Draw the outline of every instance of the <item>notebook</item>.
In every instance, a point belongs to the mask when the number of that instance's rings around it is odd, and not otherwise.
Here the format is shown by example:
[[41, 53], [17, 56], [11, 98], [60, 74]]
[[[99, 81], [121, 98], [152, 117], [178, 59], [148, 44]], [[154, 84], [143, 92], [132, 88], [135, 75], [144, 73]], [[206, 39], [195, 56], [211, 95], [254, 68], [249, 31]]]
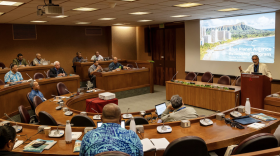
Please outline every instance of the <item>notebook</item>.
[[143, 150], [144, 152], [154, 150], [165, 150], [168, 145], [169, 145], [169, 141], [165, 138], [153, 139], [144, 138], [146, 139], [142, 139], [141, 142], [143, 146]]
[[74, 147], [73, 152], [80, 152], [81, 142], [83, 141], [79, 140], [76, 140], [75, 143]]
[[18, 140], [15, 144], [13, 148], [14, 149], [21, 145], [23, 142], [23, 140]]
[[83, 132], [72, 132], [72, 140], [77, 140], [81, 137], [82, 133]]

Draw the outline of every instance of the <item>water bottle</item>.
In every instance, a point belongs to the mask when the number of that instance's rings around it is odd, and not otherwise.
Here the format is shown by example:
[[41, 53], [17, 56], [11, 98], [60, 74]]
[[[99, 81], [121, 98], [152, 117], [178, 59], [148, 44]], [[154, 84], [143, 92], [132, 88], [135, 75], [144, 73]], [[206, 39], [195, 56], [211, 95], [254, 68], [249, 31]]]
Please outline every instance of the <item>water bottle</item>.
[[131, 117], [130, 126], [130, 130], [134, 131], [136, 134], [136, 128], [135, 121], [133, 117]]
[[250, 106], [251, 108], [249, 98], [246, 98], [245, 109], [245, 114], [248, 114], [246, 115], [251, 114], [251, 110]]
[[67, 120], [65, 130], [65, 139], [66, 143], [71, 143], [72, 141], [72, 132], [71, 125], [69, 120]]

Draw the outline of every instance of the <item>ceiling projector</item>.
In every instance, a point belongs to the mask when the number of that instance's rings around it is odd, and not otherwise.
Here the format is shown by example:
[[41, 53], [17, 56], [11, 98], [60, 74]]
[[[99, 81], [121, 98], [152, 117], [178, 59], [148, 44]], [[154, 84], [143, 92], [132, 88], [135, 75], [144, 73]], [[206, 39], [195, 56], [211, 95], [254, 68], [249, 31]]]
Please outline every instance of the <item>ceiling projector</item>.
[[64, 14], [64, 12], [63, 7], [61, 7], [58, 5], [53, 4], [52, 1], [53, 0], [49, 0], [49, 4], [41, 5], [37, 6], [37, 15], [39, 16], [43, 16], [44, 14], [49, 15], [59, 15]]

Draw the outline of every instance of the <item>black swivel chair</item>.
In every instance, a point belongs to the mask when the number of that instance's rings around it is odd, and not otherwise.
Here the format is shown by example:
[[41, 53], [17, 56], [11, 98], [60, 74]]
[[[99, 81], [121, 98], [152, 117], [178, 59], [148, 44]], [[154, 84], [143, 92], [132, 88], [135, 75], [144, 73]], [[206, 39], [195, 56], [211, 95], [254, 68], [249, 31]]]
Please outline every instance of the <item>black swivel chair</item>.
[[39, 117], [40, 125], [57, 126], [58, 125], [54, 118], [48, 113], [44, 111], [40, 111], [42, 112], [39, 112]]
[[76, 115], [71, 119], [70, 123], [73, 124], [73, 127], [95, 127], [95, 124], [91, 118], [87, 116], [80, 115]]
[[163, 156], [209, 156], [208, 150], [206, 144], [204, 140], [196, 136], [184, 136], [186, 137], [182, 137], [175, 140], [170, 143], [165, 150]]
[[[136, 125], [140, 125], [149, 124], [149, 123], [145, 118], [141, 117], [134, 117], [135, 123]], [[130, 124], [130, 119], [125, 122], [125, 126], [129, 126]]]
[[264, 150], [278, 147], [278, 142], [276, 138], [273, 134], [267, 133], [262, 133], [251, 136], [243, 141], [233, 150], [232, 155], [236, 155], [239, 154], [252, 152]]

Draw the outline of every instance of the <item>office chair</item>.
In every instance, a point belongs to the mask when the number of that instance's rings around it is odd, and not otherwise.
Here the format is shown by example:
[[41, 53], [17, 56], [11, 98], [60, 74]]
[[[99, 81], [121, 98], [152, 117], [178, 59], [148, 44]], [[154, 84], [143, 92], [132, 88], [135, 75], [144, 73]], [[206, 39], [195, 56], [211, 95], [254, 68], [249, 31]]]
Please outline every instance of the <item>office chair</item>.
[[[145, 118], [141, 117], [134, 117], [134, 120], [136, 125], [140, 125], [149, 124], [149, 123]], [[129, 126], [130, 124], [131, 119], [130, 119], [125, 122], [125, 126]]]
[[223, 75], [225, 76], [221, 76], [218, 81], [218, 84], [229, 85], [231, 85], [231, 80], [229, 76]]
[[91, 118], [87, 116], [80, 115], [76, 115], [71, 119], [70, 123], [73, 124], [73, 127], [95, 127], [95, 124]]
[[40, 126], [41, 125], [56, 126], [58, 125], [54, 118], [48, 113], [44, 111], [42, 111], [40, 112], [39, 113]]

